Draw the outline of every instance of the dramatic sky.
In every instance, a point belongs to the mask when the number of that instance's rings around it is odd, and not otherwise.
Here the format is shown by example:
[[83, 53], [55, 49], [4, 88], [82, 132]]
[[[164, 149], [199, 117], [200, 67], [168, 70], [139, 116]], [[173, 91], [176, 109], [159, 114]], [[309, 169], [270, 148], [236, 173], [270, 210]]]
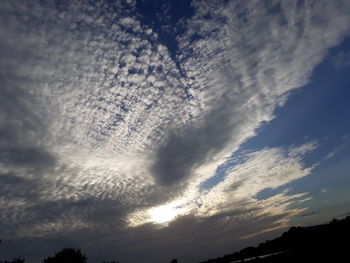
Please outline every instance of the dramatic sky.
[[194, 262], [228, 253], [277, 235], [291, 225], [309, 225], [325, 222], [334, 217], [342, 217], [350, 213], [350, 0], [344, 0], [238, 0], [234, 1], [198, 0], [189, 1], [133, 0], [3, 0], [0, 5], [0, 220], [1, 258], [25, 257], [28, 263], [40, 262], [43, 258], [65, 247], [80, 247], [93, 263], [114, 259], [123, 262], [167, 262], [176, 257], [181, 263]]

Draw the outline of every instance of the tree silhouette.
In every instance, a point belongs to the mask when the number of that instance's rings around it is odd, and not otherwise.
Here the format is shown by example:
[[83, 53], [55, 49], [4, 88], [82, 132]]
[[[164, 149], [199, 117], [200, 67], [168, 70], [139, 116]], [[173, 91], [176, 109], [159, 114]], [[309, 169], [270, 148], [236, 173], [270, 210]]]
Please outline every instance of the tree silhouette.
[[178, 263], [177, 259], [173, 259], [170, 263]]
[[250, 263], [276, 263], [315, 262], [345, 262], [343, 258], [349, 258], [348, 249], [350, 246], [350, 215], [343, 219], [333, 219], [330, 223], [312, 226], [300, 227], [302, 226], [292, 227], [287, 231], [283, 233], [280, 237], [261, 243], [256, 247], [249, 247], [245, 248], [240, 251], [220, 257], [200, 262], [203, 263], [227, 263], [237, 261], [245, 262], [248, 258]]
[[42, 261], [44, 262], [42, 263], [87, 263], [87, 259], [86, 255], [82, 254], [83, 253], [79, 250], [81, 249], [70, 248], [66, 248], [58, 252], [52, 257], [48, 257]]

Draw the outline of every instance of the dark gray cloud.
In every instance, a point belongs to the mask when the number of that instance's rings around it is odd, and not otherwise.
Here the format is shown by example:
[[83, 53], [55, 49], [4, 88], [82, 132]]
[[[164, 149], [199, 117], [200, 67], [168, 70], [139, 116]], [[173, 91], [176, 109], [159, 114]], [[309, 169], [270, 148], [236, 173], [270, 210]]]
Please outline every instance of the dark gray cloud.
[[5, 164], [9, 164], [14, 166], [18, 165], [19, 166], [32, 166], [43, 167], [47, 168], [54, 164], [55, 159], [48, 153], [44, 149], [26, 148], [22, 148], [11, 146], [7, 147], [2, 147], [0, 155], [0, 161]]
[[311, 211], [309, 212], [308, 212], [301, 214], [301, 217], [306, 217], [304, 218], [315, 216], [320, 213], [317, 211]]
[[197, 128], [192, 126], [181, 130], [172, 132], [163, 145], [158, 149], [152, 169], [154, 175], [161, 184], [168, 185], [175, 184], [184, 180], [187, 180], [192, 173], [194, 169], [203, 164], [210, 158], [222, 150], [233, 136], [232, 133], [234, 126], [240, 123], [233, 123], [231, 118], [232, 112], [226, 102], [210, 111], [204, 118]]
[[27, 178], [21, 176], [17, 176], [14, 172], [9, 172], [5, 174], [0, 174], [0, 187], [1, 191], [0, 192], [0, 196], [10, 198], [24, 198], [29, 199], [33, 198], [38, 195], [37, 190], [38, 185], [40, 184], [39, 180]]
[[[55, 159], [46, 148], [40, 145], [41, 140], [45, 137], [47, 130], [48, 119], [44, 108], [31, 88], [37, 81], [28, 75], [24, 74], [20, 70], [32, 59], [34, 55], [30, 49], [22, 49], [10, 44], [11, 40], [9, 35], [3, 34], [0, 49], [0, 55], [2, 58], [0, 62], [0, 80], [1, 84], [0, 97], [0, 164], [11, 167], [27, 167], [33, 170], [40, 170], [47, 169], [54, 164]], [[2, 20], [7, 21], [5, 18], [8, 14], [5, 13]]]

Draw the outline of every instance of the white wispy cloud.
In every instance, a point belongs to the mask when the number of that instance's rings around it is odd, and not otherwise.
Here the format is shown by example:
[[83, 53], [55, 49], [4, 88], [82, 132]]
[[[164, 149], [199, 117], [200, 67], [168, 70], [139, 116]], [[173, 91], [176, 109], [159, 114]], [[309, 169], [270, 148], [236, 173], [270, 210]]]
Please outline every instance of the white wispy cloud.
[[[255, 197], [259, 192], [265, 189], [273, 189], [291, 182], [306, 176], [311, 173], [313, 167], [304, 167], [302, 160], [303, 156], [314, 149], [315, 143], [310, 143], [302, 146], [287, 148], [273, 148], [265, 149], [255, 152], [250, 152], [236, 158], [237, 165], [231, 164], [232, 167], [228, 169], [220, 182], [216, 185], [212, 186], [205, 190], [201, 189], [201, 184], [195, 181], [189, 184], [190, 186], [178, 199], [161, 206], [139, 211], [131, 215], [130, 220], [131, 225], [137, 225], [149, 222], [157, 222], [157, 216], [154, 211], [171, 215], [171, 220], [177, 216], [190, 213], [199, 217], [206, 217], [221, 213], [230, 212], [237, 210], [241, 210], [240, 216], [244, 215], [246, 211], [254, 210], [257, 213], [284, 213], [288, 212], [289, 205], [295, 201], [299, 201], [305, 198], [305, 193], [297, 195], [288, 195], [288, 190], [265, 200], [259, 200]], [[249, 212], [246, 217], [252, 216]], [[302, 150], [300, 149], [308, 149], [308, 151]]]
[[350, 52], [343, 51], [339, 51], [335, 56], [333, 56], [331, 60], [332, 60], [333, 65], [337, 68], [347, 67], [350, 66]]

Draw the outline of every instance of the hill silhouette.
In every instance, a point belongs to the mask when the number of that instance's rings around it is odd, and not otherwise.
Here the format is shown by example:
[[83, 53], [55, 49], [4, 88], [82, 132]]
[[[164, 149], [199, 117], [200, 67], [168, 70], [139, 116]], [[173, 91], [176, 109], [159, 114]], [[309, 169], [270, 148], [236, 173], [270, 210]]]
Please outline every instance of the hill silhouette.
[[288, 231], [283, 233], [280, 237], [261, 243], [256, 247], [247, 247], [238, 252], [220, 257], [200, 262], [203, 263], [221, 263], [244, 262], [256, 263], [259, 262], [268, 263], [281, 262], [285, 263], [294, 262], [350, 262], [350, 256], [349, 252], [350, 246], [350, 215], [344, 219], [339, 220], [333, 219], [330, 223], [326, 224], [307, 227], [291, 227]]

